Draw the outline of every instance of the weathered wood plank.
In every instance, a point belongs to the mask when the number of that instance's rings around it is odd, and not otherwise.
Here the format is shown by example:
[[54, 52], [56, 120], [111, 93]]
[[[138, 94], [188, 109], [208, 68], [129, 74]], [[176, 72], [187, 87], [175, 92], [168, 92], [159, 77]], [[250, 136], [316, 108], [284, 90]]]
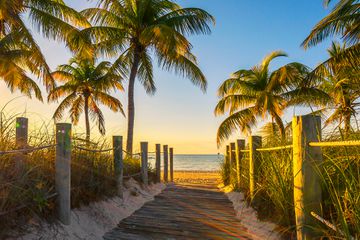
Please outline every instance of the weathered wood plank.
[[165, 190], [152, 201], [145, 204], [144, 206], [129, 217], [121, 221], [118, 226], [108, 233], [104, 235], [104, 240], [133, 239], [145, 240], [157, 239], [155, 240], [182, 239], [213, 239], [217, 240], [228, 239], [252, 239], [251, 235], [241, 224], [236, 218], [232, 204], [225, 195], [217, 190], [214, 186], [208, 185], [179, 185], [169, 184]]

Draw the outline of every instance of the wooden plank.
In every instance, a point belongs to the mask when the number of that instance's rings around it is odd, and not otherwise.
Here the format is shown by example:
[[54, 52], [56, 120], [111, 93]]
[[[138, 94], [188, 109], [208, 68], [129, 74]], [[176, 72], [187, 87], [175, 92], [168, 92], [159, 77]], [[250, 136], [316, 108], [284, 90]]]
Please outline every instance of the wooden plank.
[[123, 239], [144, 239], [148, 240], [153, 239], [159, 240], [166, 239], [213, 239], [217, 240], [228, 239], [252, 239], [251, 235], [247, 230], [236, 218], [232, 203], [228, 199], [223, 193], [216, 190], [214, 186], [211, 188], [199, 186], [189, 186], [169, 184], [165, 190], [152, 201], [147, 203], [133, 214], [119, 223], [118, 227], [105, 235], [104, 239], [108, 240]]

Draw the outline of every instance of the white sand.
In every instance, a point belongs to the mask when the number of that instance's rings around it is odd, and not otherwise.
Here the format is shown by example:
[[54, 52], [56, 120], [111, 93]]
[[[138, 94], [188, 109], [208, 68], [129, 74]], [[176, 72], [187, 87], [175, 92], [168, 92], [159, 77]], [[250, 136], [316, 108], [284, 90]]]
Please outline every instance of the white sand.
[[280, 235], [274, 229], [278, 227], [276, 224], [268, 222], [263, 222], [258, 219], [256, 211], [252, 208], [247, 206], [243, 193], [237, 192], [227, 192], [225, 188], [224, 190], [229, 199], [233, 204], [237, 217], [243, 225], [243, 226], [247, 228], [249, 233], [251, 234], [254, 239], [264, 240], [266, 239], [273, 240], [277, 239], [281, 239]]
[[30, 233], [17, 239], [30, 240], [41, 239], [64, 240], [77, 240], [82, 239], [90, 240], [101, 239], [104, 234], [113, 228], [123, 219], [129, 216], [146, 202], [153, 200], [154, 196], [160, 193], [165, 188], [165, 184], [157, 184], [149, 186], [147, 189], [142, 189], [136, 181], [131, 179], [125, 183], [124, 200], [116, 197], [106, 201], [97, 202], [80, 208], [72, 210], [71, 217], [71, 225], [67, 226], [60, 223], [58, 224], [50, 224], [42, 222], [37, 223], [33, 222], [29, 228]]

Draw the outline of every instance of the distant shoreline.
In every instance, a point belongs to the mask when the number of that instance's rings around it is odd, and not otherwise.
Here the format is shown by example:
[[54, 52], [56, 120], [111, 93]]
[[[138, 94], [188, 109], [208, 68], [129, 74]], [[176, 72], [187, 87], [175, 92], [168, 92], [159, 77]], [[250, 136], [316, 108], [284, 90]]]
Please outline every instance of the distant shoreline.
[[217, 173], [221, 171], [219, 170], [175, 170], [174, 168], [174, 172], [177, 173]]

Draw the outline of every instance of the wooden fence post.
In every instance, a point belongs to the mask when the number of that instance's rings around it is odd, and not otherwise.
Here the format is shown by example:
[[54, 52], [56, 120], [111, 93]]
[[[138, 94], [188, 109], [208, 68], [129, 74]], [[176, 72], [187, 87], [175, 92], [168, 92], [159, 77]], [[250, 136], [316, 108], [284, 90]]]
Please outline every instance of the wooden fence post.
[[70, 225], [71, 217], [71, 124], [62, 123], [58, 123], [56, 126], [56, 148], [55, 171], [55, 188], [58, 195], [57, 198], [58, 213], [59, 219], [62, 223], [66, 225]]
[[148, 184], [148, 142], [141, 142], [141, 174], [143, 183], [146, 187]]
[[295, 213], [297, 229], [297, 239], [312, 239], [317, 235], [313, 228], [318, 224], [311, 215], [311, 211], [314, 211], [316, 214], [321, 215], [321, 203], [322, 199], [321, 192], [321, 182], [316, 170], [317, 165], [322, 162], [322, 152], [320, 147], [310, 147], [308, 142], [316, 142], [321, 141], [321, 117], [310, 115], [293, 117], [292, 127], [293, 131], [293, 163], [294, 185], [294, 197]]
[[[15, 144], [17, 149], [21, 149], [29, 147], [28, 146], [28, 118], [19, 117], [17, 118], [16, 119], [16, 140]], [[17, 170], [20, 172], [24, 170], [24, 168], [26, 160], [26, 154], [22, 153], [18, 153], [20, 154], [16, 154], [16, 161], [15, 165]]]
[[170, 182], [173, 182], [174, 178], [173, 167], [173, 148], [171, 148], [169, 149], [170, 161]]
[[123, 198], [123, 137], [121, 136], [113, 136], [113, 148], [114, 168], [116, 180], [117, 189], [117, 193], [120, 198]]
[[156, 165], [155, 163], [156, 167], [156, 182], [159, 183], [161, 182], [161, 146], [160, 144], [156, 144]]
[[250, 198], [253, 199], [255, 191], [255, 187], [257, 180], [257, 174], [259, 166], [259, 152], [256, 151], [256, 149], [261, 147], [262, 143], [262, 138], [259, 136], [250, 136], [249, 139], [249, 184], [250, 194]]
[[28, 146], [28, 120], [27, 118], [19, 117], [17, 118], [16, 119], [16, 146], [19, 148], [23, 148]]
[[230, 156], [230, 146], [228, 145], [226, 145], [226, 149], [224, 159], [224, 163], [225, 163], [224, 167], [225, 175], [227, 176], [225, 180], [224, 181], [224, 185], [226, 186], [230, 184], [230, 168], [229, 166], [230, 162], [229, 158], [230, 160], [229, 154]]
[[163, 147], [164, 157], [164, 181], [167, 182], [168, 182], [168, 145], [164, 145]]
[[230, 182], [232, 185], [233, 181], [233, 174], [235, 169], [236, 163], [236, 146], [235, 142], [231, 142], [233, 143], [230, 143], [230, 149], [229, 164], [230, 162], [229, 166], [230, 170], [229, 177], [230, 175]]
[[242, 167], [242, 163], [241, 162], [243, 158], [243, 154], [242, 150], [246, 149], [245, 148], [245, 140], [241, 139], [238, 139], [236, 142], [236, 165], [237, 181], [238, 187], [240, 190], [241, 184]]

